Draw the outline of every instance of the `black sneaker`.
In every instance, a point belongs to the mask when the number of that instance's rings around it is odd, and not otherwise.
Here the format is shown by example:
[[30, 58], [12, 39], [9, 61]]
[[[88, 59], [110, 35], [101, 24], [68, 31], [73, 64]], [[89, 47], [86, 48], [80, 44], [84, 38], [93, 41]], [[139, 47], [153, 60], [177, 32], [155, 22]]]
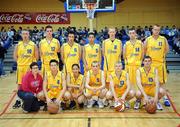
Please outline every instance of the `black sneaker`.
[[13, 109], [16, 109], [21, 107], [21, 101], [17, 100], [16, 100], [15, 104], [13, 105]]
[[66, 103], [62, 102], [61, 103], [61, 108], [62, 110], [66, 110], [67, 108]]
[[71, 109], [75, 109], [76, 107], [76, 102], [74, 100], [70, 102], [69, 108]]
[[43, 111], [47, 111], [47, 104], [45, 104], [43, 110]]

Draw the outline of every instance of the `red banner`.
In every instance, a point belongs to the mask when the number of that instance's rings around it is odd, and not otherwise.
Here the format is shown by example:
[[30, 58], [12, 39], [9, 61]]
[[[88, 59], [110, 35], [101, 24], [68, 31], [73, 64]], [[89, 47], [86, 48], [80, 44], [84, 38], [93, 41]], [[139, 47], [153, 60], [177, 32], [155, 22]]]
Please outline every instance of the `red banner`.
[[32, 13], [16, 12], [18, 13], [14, 12], [4, 12], [6, 13], [0, 12], [0, 24], [70, 24], [70, 14], [68, 13]]

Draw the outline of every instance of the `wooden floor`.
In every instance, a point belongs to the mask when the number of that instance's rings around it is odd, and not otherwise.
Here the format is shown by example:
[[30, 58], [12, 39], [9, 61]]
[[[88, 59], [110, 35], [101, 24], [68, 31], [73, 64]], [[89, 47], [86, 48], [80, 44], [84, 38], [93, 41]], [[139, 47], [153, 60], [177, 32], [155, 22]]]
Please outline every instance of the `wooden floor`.
[[[172, 106], [168, 108], [165, 106], [163, 111], [159, 111], [154, 115], [148, 114], [142, 109], [138, 111], [135, 111], [131, 109], [121, 113], [114, 112], [112, 109], [104, 108], [106, 109], [100, 109], [94, 108], [81, 110], [65, 111], [56, 115], [50, 115], [46, 112], [41, 111], [37, 113], [25, 114], [22, 113], [21, 109], [12, 109], [12, 105], [15, 100], [15, 95], [16, 95], [14, 91], [16, 87], [15, 80], [15, 74], [12, 74], [5, 78], [0, 78], [0, 115], [1, 113], [0, 120], [0, 127], [42, 127], [40, 126], [47, 127], [57, 127], [55, 126], [62, 127], [60, 126], [67, 127], [121, 127], [160, 127], [180, 127], [180, 118], [177, 114], [173, 109]], [[175, 73], [169, 75], [168, 83], [166, 85], [169, 91], [170, 96], [173, 103], [178, 112], [180, 112], [180, 73], [176, 74]]]

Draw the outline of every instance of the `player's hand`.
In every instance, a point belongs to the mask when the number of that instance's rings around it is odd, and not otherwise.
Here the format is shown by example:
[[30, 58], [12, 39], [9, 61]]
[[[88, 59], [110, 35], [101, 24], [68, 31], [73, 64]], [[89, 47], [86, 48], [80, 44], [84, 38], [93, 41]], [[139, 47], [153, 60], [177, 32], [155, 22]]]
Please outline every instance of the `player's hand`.
[[76, 99], [77, 99], [77, 95], [76, 94], [72, 94], [72, 97]]
[[144, 98], [144, 100], [146, 104], [149, 103], [149, 99], [147, 95], [145, 95]]
[[118, 102], [119, 100], [119, 98], [115, 97], [115, 102]]
[[125, 96], [122, 96], [121, 99], [122, 100], [124, 101], [125, 100]]
[[154, 97], [154, 102], [156, 105], [158, 101], [158, 97]]
[[49, 98], [46, 98], [46, 102], [49, 103], [53, 101]]
[[58, 106], [60, 104], [60, 100], [58, 99], [56, 99], [55, 102]]
[[87, 64], [86, 64], [85, 68], [87, 72], [89, 69], [89, 68]]

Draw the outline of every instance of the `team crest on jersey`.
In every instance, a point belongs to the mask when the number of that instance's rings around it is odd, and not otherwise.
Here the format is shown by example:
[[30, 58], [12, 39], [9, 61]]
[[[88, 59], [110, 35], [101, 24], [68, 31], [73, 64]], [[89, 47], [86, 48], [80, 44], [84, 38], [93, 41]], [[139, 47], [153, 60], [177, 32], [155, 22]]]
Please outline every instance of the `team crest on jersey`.
[[30, 54], [32, 53], [32, 50], [31, 49], [27, 49], [27, 53]]
[[153, 78], [149, 77], [151, 78], [148, 78], [149, 82], [153, 82]]
[[36, 87], [40, 84], [39, 83], [38, 81], [34, 81], [33, 83], [32, 81], [32, 85], [35, 87]]
[[74, 52], [77, 52], [77, 48], [74, 48]]
[[162, 46], [162, 42], [158, 42], [158, 45], [161, 46]]
[[117, 45], [114, 45], [114, 49], [117, 49]]
[[119, 87], [120, 86], [121, 88], [124, 84], [124, 81], [120, 81]]
[[57, 84], [60, 84], [60, 80], [57, 80]]
[[55, 51], [55, 47], [51, 47], [51, 51]]
[[139, 46], [137, 49], [136, 47], [136, 52], [139, 52], [140, 50]]
[[98, 49], [96, 49], [96, 53], [98, 53]]

